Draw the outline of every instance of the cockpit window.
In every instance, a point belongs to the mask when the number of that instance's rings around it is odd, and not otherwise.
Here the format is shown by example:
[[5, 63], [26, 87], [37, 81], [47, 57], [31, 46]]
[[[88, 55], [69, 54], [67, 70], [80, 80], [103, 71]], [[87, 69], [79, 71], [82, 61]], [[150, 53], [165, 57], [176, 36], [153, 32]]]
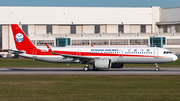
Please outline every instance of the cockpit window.
[[164, 54], [172, 54], [172, 52], [168, 51], [164, 51]]

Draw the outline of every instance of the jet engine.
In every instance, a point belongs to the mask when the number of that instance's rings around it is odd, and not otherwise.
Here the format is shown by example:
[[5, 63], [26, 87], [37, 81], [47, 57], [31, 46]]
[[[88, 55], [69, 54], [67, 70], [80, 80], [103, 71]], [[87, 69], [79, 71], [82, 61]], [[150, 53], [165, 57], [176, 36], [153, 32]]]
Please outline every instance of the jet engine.
[[94, 64], [96, 69], [109, 69], [111, 66], [111, 60], [109, 59], [96, 59]]

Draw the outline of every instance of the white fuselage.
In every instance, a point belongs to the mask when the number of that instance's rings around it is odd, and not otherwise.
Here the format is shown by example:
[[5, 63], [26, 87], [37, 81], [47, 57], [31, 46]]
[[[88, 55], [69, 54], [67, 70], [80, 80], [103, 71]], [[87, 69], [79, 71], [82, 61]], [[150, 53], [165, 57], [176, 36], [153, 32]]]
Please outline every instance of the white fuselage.
[[[48, 50], [47, 48], [38, 48], [42, 51], [41, 52], [40, 54], [36, 54], [36, 50], [32, 50], [35, 52], [31, 52], [34, 54], [21, 54], [21, 56], [22, 56], [35, 59], [38, 60], [49, 62], [68, 63], [75, 62], [80, 62], [80, 59], [79, 61], [77, 60], [82, 58], [87, 59], [85, 58], [91, 59], [95, 59], [106, 58], [111, 59], [111, 62], [114, 63], [163, 63], [172, 62], [177, 60], [177, 56], [176, 56], [166, 49], [154, 47], [138, 48], [130, 48], [112, 47], [108, 48], [98, 47], [86, 47], [82, 48], [74, 47], [52, 47], [51, 49], [53, 50], [54, 54], [51, 54]], [[65, 55], [67, 55], [71, 57], [69, 57], [63, 56]], [[77, 58], [71, 58], [72, 57], [70, 56], [75, 57]], [[79, 55], [79, 58], [78, 57]]]

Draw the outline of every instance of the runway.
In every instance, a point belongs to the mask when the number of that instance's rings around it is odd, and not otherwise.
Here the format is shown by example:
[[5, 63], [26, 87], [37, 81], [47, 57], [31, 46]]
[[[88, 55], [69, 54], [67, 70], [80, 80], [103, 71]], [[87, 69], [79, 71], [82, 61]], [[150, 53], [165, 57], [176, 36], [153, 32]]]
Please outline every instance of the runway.
[[21, 68], [11, 67], [9, 68], [0, 68], [0, 75], [180, 75], [180, 67], [178, 68], [173, 68], [175, 67], [169, 68], [171, 67], [165, 68], [161, 67], [160, 70], [161, 71], [155, 71], [154, 68], [136, 68], [130, 67], [119, 69], [102, 69], [98, 71], [93, 71], [92, 69], [89, 71], [83, 71], [82, 68], [52, 68], [42, 68], [44, 67], [38, 68]]

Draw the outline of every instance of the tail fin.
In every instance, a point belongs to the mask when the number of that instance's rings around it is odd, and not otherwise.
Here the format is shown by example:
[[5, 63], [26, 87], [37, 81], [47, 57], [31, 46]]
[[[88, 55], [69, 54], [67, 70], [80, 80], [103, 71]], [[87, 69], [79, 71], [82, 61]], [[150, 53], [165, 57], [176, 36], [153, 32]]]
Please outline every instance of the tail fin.
[[20, 51], [22, 50], [29, 51], [27, 50], [32, 50], [32, 49], [36, 48], [33, 44], [24, 33], [17, 24], [11, 24], [11, 26], [12, 30], [15, 43], [16, 49]]

